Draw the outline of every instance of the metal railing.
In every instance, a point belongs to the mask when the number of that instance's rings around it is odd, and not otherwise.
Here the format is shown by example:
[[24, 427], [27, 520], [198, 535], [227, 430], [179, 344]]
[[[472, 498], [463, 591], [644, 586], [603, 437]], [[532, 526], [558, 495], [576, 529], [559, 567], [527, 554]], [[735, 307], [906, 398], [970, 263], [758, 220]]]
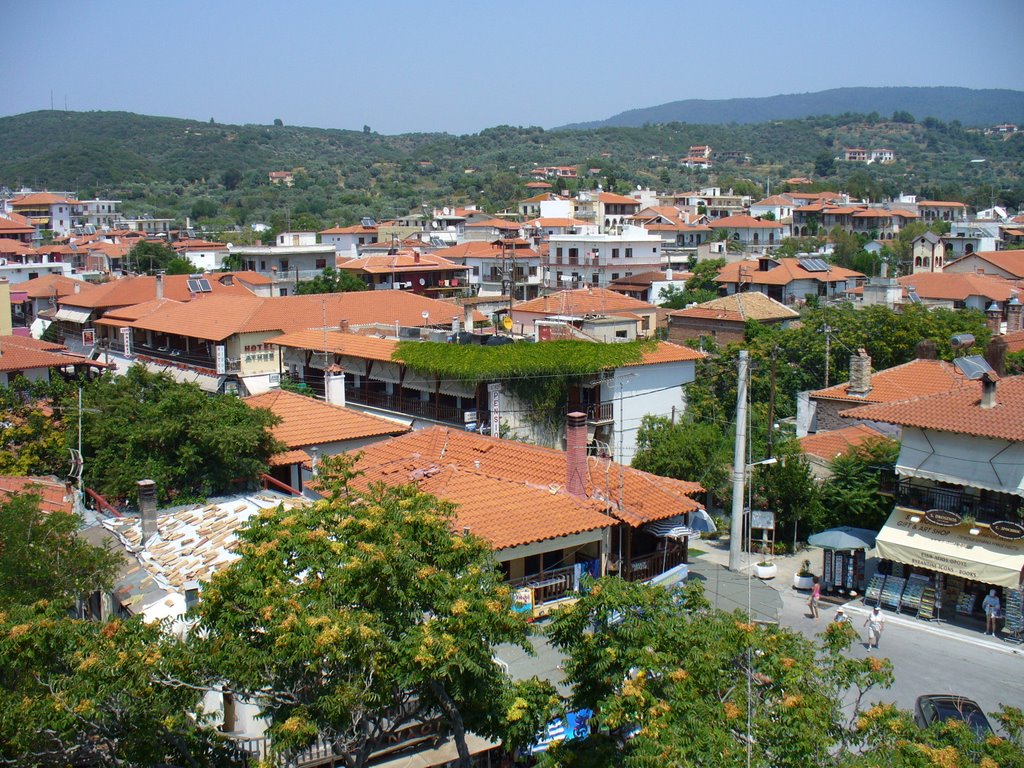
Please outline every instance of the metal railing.
[[507, 583], [513, 590], [525, 587], [532, 588], [535, 604], [542, 604], [564, 598], [573, 591], [575, 579], [575, 566], [567, 566], [544, 571], [540, 573], [525, 577], [508, 581]]
[[1022, 512], [1021, 499], [1006, 495], [984, 500], [961, 489], [948, 489], [915, 483], [908, 479], [901, 479], [895, 489], [896, 500], [899, 505], [924, 511], [938, 509], [957, 513], [963, 516], [974, 517], [977, 522], [986, 524], [1000, 520], [1019, 520]]
[[684, 562], [682, 550], [677, 547], [634, 558], [628, 561], [621, 563], [613, 561], [609, 566], [616, 568], [620, 576], [630, 582], [648, 580]]
[[365, 390], [354, 387], [346, 390], [346, 401], [351, 402], [404, 414], [423, 417], [448, 423], [461, 425], [464, 421], [464, 410], [451, 405], [430, 400], [424, 401], [412, 397]]

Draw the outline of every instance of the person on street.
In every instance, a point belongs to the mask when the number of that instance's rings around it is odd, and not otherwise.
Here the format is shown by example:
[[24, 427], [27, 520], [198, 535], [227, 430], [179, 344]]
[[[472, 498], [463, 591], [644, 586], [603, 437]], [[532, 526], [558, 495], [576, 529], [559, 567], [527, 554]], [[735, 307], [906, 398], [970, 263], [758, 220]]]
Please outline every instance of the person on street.
[[989, 593], [983, 600], [982, 605], [986, 618], [986, 634], [995, 636], [997, 630], [997, 623], [1000, 613], [1001, 605], [995, 589], [990, 589]]
[[809, 609], [810, 607], [811, 617], [815, 620], [819, 618], [819, 605], [821, 590], [820, 582], [817, 576], [813, 576], [813, 584], [808, 603]]
[[867, 647], [869, 651], [872, 647], [878, 650], [881, 633], [884, 627], [884, 617], [881, 612], [880, 606], [875, 605], [864, 623], [867, 628]]

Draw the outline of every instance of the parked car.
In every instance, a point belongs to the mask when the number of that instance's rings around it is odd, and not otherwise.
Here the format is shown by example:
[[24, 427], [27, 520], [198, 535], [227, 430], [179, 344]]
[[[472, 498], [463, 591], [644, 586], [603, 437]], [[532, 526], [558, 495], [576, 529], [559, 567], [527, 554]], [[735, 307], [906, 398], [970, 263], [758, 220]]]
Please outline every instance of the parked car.
[[964, 721], [974, 732], [980, 740], [992, 733], [992, 728], [980, 706], [973, 700], [962, 696], [939, 694], [919, 696], [915, 703], [914, 715], [915, 721], [919, 727], [926, 728], [934, 723], [950, 720]]

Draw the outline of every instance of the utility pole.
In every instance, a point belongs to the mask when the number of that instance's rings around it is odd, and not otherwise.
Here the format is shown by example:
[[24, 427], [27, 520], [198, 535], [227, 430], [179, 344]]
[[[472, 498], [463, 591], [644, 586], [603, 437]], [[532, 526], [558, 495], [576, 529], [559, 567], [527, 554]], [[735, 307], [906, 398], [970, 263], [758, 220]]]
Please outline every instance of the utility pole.
[[824, 388], [828, 388], [829, 384], [830, 362], [830, 339], [831, 329], [826, 323], [823, 328], [825, 336], [825, 343]]
[[736, 435], [734, 447], [732, 495], [732, 515], [730, 531], [729, 570], [739, 571], [741, 567], [744, 524], [744, 512], [743, 508], [746, 465], [746, 414], [748, 367], [749, 363], [747, 350], [740, 350], [738, 364], [737, 402], [736, 413]]

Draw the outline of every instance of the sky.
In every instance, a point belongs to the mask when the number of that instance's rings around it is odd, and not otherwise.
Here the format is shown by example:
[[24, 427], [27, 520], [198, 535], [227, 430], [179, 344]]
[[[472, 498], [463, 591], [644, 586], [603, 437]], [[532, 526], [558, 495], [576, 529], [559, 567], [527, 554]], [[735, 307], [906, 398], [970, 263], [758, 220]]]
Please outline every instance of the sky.
[[379, 133], [429, 132], [474, 133], [495, 125], [554, 126], [609, 117], [622, 111], [691, 98], [719, 99], [808, 92], [846, 86], [956, 86], [1024, 90], [1024, 17], [1021, 0], [788, 0], [697, 3], [677, 0], [559, 2], [528, 0], [513, 2], [295, 0], [291, 2], [242, 0], [31, 0], [6, 0], [3, 8], [5, 56], [10, 73], [0, 88], [0, 116], [45, 109], [114, 110], [231, 123], [284, 124], [360, 130], [366, 124]]

